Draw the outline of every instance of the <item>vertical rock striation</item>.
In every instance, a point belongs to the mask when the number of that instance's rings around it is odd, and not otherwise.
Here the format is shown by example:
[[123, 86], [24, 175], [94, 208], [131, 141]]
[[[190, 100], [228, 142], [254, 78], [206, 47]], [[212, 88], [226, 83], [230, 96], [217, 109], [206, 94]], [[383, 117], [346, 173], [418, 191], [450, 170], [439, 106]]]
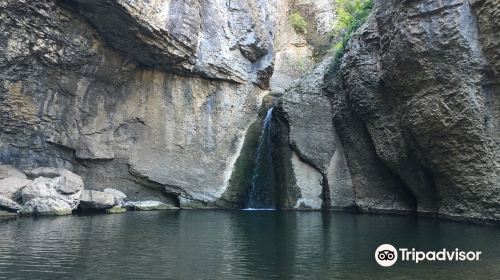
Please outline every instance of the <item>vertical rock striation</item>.
[[[327, 0], [316, 1], [258, 0], [250, 1], [202, 0], [88, 0], [5, 0], [0, 3], [0, 162], [23, 170], [44, 166], [68, 169], [82, 176], [89, 190], [117, 189], [132, 200], [152, 200], [183, 206], [240, 207], [253, 169], [260, 128], [268, 102], [261, 103], [270, 88], [279, 99], [274, 114], [270, 150], [277, 182], [276, 194], [278, 207], [305, 209], [356, 209], [367, 211], [422, 213], [452, 218], [494, 222], [500, 221], [500, 63], [498, 14], [500, 5], [497, 0], [377, 1], [369, 19], [350, 40], [344, 54], [329, 68], [327, 59], [316, 68], [311, 67], [329, 45], [329, 29], [335, 21], [334, 8]], [[17, 189], [26, 185], [26, 179], [14, 177], [6, 166], [0, 173], [4, 189], [0, 193], [10, 201]], [[295, 31], [289, 21], [290, 11], [300, 14], [307, 23], [307, 30]], [[35, 202], [32, 211], [43, 211], [62, 206], [56, 201], [46, 209]]]
[[289, 156], [284, 156], [288, 178], [285, 185], [296, 193], [292, 201], [309, 201], [309, 207], [317, 209], [321, 199], [324, 207], [356, 208], [363, 211], [404, 212], [415, 212], [457, 219], [498, 223], [500, 219], [500, 177], [498, 119], [500, 115], [498, 104], [499, 94], [498, 66], [500, 59], [497, 34], [500, 26], [496, 17], [500, 8], [498, 1], [378, 1], [370, 18], [351, 39], [343, 55], [326, 71], [320, 67], [288, 89], [280, 103], [285, 143], [289, 146]]
[[[361, 175], [370, 174], [362, 168], [384, 165], [385, 186], [392, 186], [400, 191], [407, 190], [415, 200], [417, 211], [434, 213], [451, 218], [498, 221], [500, 217], [500, 166], [498, 160], [498, 140], [497, 128], [498, 112], [497, 100], [499, 95], [495, 68], [498, 63], [498, 50], [493, 47], [499, 41], [490, 33], [498, 28], [498, 23], [490, 14], [500, 6], [496, 1], [478, 1], [472, 4], [467, 1], [380, 1], [376, 7], [373, 16], [351, 41], [342, 59], [338, 63], [335, 70], [326, 76], [327, 90], [331, 92], [335, 126], [343, 143], [351, 173], [356, 173], [355, 166], [361, 167]], [[356, 142], [365, 141], [363, 157], [372, 158], [380, 164], [354, 156], [360, 149], [350, 152], [348, 147]], [[370, 183], [372, 190], [380, 189]], [[355, 191], [358, 185], [354, 182]]]
[[211, 204], [225, 191], [246, 131], [256, 116], [273, 70], [273, 13], [279, 8], [274, 1], [109, 1], [16, 1], [0, 2], [0, 162], [14, 165], [21, 169], [42, 166], [67, 168], [83, 176], [89, 189], [97, 190], [112, 187], [127, 193], [131, 199], [151, 199], [177, 204], [187, 205], [196, 202]]

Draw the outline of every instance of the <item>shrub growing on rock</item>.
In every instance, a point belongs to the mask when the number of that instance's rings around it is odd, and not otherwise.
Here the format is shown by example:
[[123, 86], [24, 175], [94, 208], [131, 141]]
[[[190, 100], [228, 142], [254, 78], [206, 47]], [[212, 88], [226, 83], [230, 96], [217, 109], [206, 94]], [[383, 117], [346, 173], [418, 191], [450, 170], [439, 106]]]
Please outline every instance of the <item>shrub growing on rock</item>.
[[289, 19], [291, 24], [294, 29], [297, 33], [306, 33], [307, 31], [307, 23], [301, 14], [297, 11], [294, 11], [290, 14]]
[[339, 61], [343, 54], [346, 46], [350, 38], [359, 27], [365, 22], [373, 7], [373, 0], [333, 0], [335, 6], [337, 18], [337, 22], [333, 30], [334, 34], [335, 42], [332, 46], [332, 50], [334, 59], [334, 64]]

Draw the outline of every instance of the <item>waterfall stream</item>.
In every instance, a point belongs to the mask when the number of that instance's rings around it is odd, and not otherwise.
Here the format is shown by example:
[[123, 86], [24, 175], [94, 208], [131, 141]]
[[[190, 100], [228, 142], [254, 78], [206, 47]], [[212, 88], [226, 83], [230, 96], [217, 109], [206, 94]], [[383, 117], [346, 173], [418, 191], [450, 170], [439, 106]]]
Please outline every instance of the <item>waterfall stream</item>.
[[247, 197], [246, 210], [268, 210], [275, 209], [276, 206], [274, 200], [274, 185], [275, 177], [272, 156], [271, 149], [272, 145], [271, 140], [272, 123], [273, 113], [273, 108], [270, 108], [267, 113], [263, 122], [262, 128], [257, 149], [257, 155], [252, 175], [250, 188]]

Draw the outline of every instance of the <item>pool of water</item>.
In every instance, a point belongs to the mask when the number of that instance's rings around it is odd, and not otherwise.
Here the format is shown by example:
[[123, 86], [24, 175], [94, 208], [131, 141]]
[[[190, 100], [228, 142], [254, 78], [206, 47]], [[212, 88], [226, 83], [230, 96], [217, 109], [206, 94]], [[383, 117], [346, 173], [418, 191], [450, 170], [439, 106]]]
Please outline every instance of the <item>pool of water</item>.
[[[340, 213], [265, 211], [183, 210], [185, 211], [131, 212], [125, 214], [30, 218], [0, 220], [0, 279], [249, 279], [500, 279], [500, 228], [470, 225], [430, 219], [384, 215], [365, 215]], [[389, 243], [397, 247], [416, 248], [422, 250], [456, 249], [482, 251], [480, 262], [423, 262], [418, 264], [397, 262], [393, 267], [382, 268], [374, 261], [374, 251], [381, 243]]]

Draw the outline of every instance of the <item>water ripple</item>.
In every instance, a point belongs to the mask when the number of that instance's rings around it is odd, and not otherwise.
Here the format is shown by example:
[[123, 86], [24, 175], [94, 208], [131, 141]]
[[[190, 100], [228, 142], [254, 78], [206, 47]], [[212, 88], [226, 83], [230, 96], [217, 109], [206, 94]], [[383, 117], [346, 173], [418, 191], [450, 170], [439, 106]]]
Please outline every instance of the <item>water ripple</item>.
[[[134, 212], [117, 215], [103, 215], [12, 219], [0, 223], [0, 279], [277, 279], [405, 279], [400, 275], [412, 275], [412, 279], [498, 279], [500, 274], [500, 229], [417, 218], [337, 213], [265, 211], [193, 211], [168, 212]], [[398, 264], [389, 270], [380, 268], [373, 259], [373, 250], [380, 244], [387, 242], [404, 247], [429, 248], [460, 248], [483, 251], [481, 263], [446, 263]]]

